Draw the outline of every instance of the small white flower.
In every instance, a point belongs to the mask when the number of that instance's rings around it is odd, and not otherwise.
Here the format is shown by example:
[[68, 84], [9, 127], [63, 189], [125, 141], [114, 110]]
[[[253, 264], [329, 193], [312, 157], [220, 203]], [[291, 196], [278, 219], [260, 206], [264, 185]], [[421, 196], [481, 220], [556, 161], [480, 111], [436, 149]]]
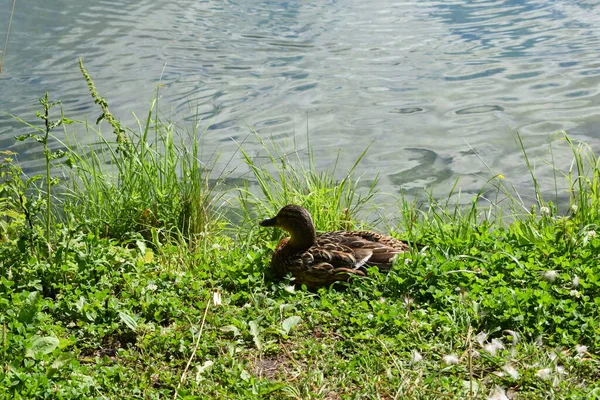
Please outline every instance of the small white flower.
[[557, 271], [553, 270], [550, 270], [543, 272], [542, 275], [541, 275], [544, 280], [548, 282], [554, 282], [556, 279], [558, 275]]
[[288, 285], [284, 287], [284, 290], [290, 293], [294, 293], [295, 292], [295, 288], [294, 285]]
[[578, 206], [575, 204], [574, 203], [571, 207], [571, 209], [572, 213], [576, 213], [578, 209]]
[[580, 297], [580, 294], [578, 290], [577, 290], [574, 289], [569, 292], [571, 296], [578, 298]]
[[412, 263], [412, 259], [408, 258], [405, 258], [404, 260], [404, 264], [407, 265], [411, 264]]
[[153, 292], [153, 291], [157, 290], [157, 285], [153, 283], [151, 283], [147, 285], [146, 290], [149, 291]]
[[572, 286], [573, 288], [577, 288], [579, 286], [580, 282], [579, 276], [575, 275], [572, 282]]
[[446, 364], [450, 365], [454, 365], [459, 363], [459, 360], [457, 356], [453, 354], [448, 354], [450, 355], [445, 355], [442, 359]]
[[555, 369], [558, 374], [562, 375], [566, 375], [568, 374], [565, 370], [563, 366], [559, 365], [558, 364]]
[[551, 369], [549, 368], [543, 368], [545, 369], [541, 369], [536, 372], [536, 376], [540, 378], [545, 380], [550, 378], [551, 374]]
[[413, 298], [409, 296], [405, 296], [404, 299], [404, 303], [407, 305], [413, 304], [414, 300]]
[[213, 303], [215, 306], [219, 306], [222, 305], [221, 293], [218, 290], [213, 293]]
[[520, 375], [513, 365], [509, 364], [507, 364], [502, 367], [502, 368], [504, 372], [514, 379], [518, 379]]
[[411, 353], [411, 363], [416, 363], [420, 362], [423, 358], [421, 354], [418, 351], [414, 350]]
[[550, 214], [550, 210], [549, 208], [544, 206], [545, 207], [540, 207], [540, 214], [543, 216], [549, 216]]
[[588, 347], [584, 345], [577, 345], [576, 344], [575, 349], [578, 354], [578, 355], [582, 355], [586, 353], [588, 351]]
[[583, 238], [583, 245], [587, 245], [588, 244], [590, 240], [592, 240], [598, 236], [597, 232], [594, 230], [590, 230], [586, 232]]
[[486, 399], [488, 400], [509, 400], [505, 392], [501, 387], [497, 386], [495, 386], [493, 391], [491, 395]]

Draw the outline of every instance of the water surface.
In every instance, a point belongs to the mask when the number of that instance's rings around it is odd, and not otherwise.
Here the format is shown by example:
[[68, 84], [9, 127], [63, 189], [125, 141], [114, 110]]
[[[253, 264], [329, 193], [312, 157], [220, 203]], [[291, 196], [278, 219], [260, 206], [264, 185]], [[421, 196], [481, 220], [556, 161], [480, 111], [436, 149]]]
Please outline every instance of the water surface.
[[[241, 144], [256, 158], [264, 156], [252, 135], [248, 138], [249, 126], [280, 143], [303, 142], [307, 130], [316, 151], [318, 168], [330, 167], [341, 150], [340, 171], [349, 167], [368, 145], [373, 144], [358, 170], [367, 181], [379, 173], [383, 192], [414, 194], [431, 185], [444, 197], [457, 179], [466, 200], [490, 177], [501, 172], [512, 185], [526, 190], [532, 186], [512, 133], [519, 130], [534, 160], [545, 155], [554, 132], [564, 130], [600, 150], [600, 56], [600, 1], [514, 1], [334, 1], [288, 2], [284, 1], [108, 0], [92, 2], [61, 0], [50, 2], [18, 0], [0, 84], [0, 110], [34, 121], [38, 98], [49, 90], [53, 99], [62, 99], [66, 113], [73, 118], [95, 120], [99, 113], [91, 99], [76, 62], [81, 56], [101, 95], [108, 99], [112, 112], [128, 125], [134, 122], [133, 112], [143, 117], [159, 84], [163, 112], [185, 126], [191, 126], [197, 115], [208, 128], [204, 138], [205, 154], [222, 153], [220, 169]], [[30, 144], [14, 144], [13, 135], [28, 131], [5, 115], [0, 115], [0, 149], [13, 148], [30, 173], [40, 169], [40, 150]], [[0, 0], [0, 37], [3, 44], [12, 0]], [[567, 151], [556, 151], [554, 162], [567, 169], [570, 159]], [[552, 173], [539, 167], [543, 184], [552, 185]], [[233, 175], [246, 176], [240, 165]], [[80, 141], [93, 140], [81, 132]], [[235, 159], [227, 168], [240, 164]]]

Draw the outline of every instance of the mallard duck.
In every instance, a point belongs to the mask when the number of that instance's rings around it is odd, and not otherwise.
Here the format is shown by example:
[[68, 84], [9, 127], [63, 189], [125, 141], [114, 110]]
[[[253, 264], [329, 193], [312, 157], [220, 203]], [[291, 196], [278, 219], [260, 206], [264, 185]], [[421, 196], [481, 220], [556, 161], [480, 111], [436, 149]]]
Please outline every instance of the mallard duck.
[[309, 288], [328, 285], [337, 281], [345, 281], [352, 275], [364, 276], [366, 272], [366, 266], [376, 266], [381, 270], [389, 270], [397, 254], [408, 251], [409, 247], [406, 243], [391, 237], [368, 231], [337, 231], [324, 233], [317, 236], [311, 215], [306, 209], [297, 205], [291, 204], [283, 207], [275, 217], [261, 221], [259, 226], [268, 227], [278, 227], [288, 232], [290, 236], [281, 240], [272, 257], [271, 266], [279, 279], [290, 273], [295, 279], [295, 283], [304, 284]]

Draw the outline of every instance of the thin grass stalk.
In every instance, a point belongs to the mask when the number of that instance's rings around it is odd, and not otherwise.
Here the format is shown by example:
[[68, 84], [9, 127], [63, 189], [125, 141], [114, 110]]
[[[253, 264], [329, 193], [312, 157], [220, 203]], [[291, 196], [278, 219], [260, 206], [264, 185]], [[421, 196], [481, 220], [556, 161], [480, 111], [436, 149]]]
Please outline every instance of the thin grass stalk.
[[518, 132], [514, 135], [514, 139], [518, 145], [520, 149], [522, 154], [533, 183], [534, 185], [535, 194], [537, 203], [540, 207], [545, 205], [542, 195], [540, 187], [536, 177], [535, 176], [535, 171], [530, 162], [529, 157], [525, 148], [521, 135]]
[[16, 0], [13, 0], [10, 14], [9, 19], [6, 36], [4, 46], [0, 60], [0, 74], [2, 73], [4, 64], [4, 59], [5, 57], [8, 44], [9, 36], [12, 24], [13, 17], [16, 4]]
[[45, 131], [43, 138], [43, 149], [45, 160], [45, 167], [46, 177], [45, 181], [46, 185], [46, 241], [50, 249], [50, 230], [51, 218], [50, 214], [51, 200], [51, 185], [52, 185], [50, 164], [51, 162], [51, 152], [48, 146], [48, 138], [50, 134], [51, 126], [49, 112], [50, 108], [48, 92], [46, 92], [43, 102], [44, 111]]

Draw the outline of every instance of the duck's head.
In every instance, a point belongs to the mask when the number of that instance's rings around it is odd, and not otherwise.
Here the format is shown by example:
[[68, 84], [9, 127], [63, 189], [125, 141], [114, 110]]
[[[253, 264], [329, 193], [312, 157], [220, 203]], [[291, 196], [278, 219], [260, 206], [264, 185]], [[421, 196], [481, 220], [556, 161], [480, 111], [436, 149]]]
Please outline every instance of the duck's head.
[[314, 224], [310, 213], [304, 208], [297, 205], [291, 204], [283, 207], [275, 217], [261, 221], [259, 226], [268, 227], [277, 227], [286, 231], [290, 234], [290, 238], [288, 245], [295, 247], [309, 247], [316, 242], [316, 234]]

